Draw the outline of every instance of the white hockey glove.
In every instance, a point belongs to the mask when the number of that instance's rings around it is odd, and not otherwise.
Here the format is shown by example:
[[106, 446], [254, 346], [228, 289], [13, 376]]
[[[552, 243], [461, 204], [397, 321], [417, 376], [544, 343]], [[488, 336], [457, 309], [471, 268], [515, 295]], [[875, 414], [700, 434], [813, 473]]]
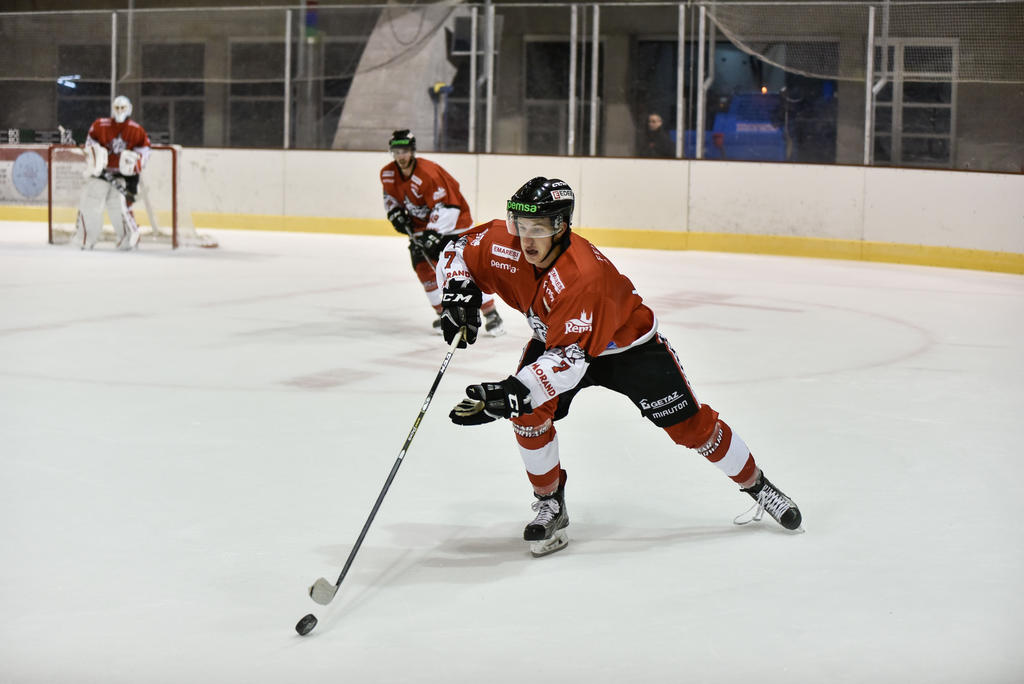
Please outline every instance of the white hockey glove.
[[119, 162], [119, 172], [125, 176], [132, 176], [137, 174], [140, 170], [139, 163], [142, 155], [132, 150], [125, 150], [120, 153]]
[[530, 393], [526, 386], [513, 375], [500, 382], [471, 385], [466, 388], [467, 398], [462, 400], [449, 414], [450, 420], [457, 425], [476, 425], [488, 423], [498, 418], [511, 418], [532, 412]]
[[86, 161], [85, 168], [82, 172], [84, 177], [98, 177], [103, 173], [106, 168], [108, 160], [108, 152], [106, 148], [102, 146], [94, 144], [86, 144], [82, 150]]

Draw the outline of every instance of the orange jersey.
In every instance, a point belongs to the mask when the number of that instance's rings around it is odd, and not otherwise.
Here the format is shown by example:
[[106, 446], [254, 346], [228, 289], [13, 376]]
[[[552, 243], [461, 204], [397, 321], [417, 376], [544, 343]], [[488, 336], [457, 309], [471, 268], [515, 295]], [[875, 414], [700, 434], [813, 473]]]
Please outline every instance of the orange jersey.
[[119, 167], [119, 161], [120, 153], [125, 150], [134, 150], [142, 155], [140, 169], [147, 159], [151, 145], [148, 135], [142, 126], [130, 118], [121, 123], [117, 123], [113, 118], [103, 117], [94, 121], [89, 130], [88, 135], [89, 140], [106, 148], [108, 152], [108, 158], [107, 167], [116, 171]]
[[382, 168], [380, 175], [384, 195], [385, 213], [399, 205], [405, 206], [412, 218], [415, 233], [430, 229], [442, 234], [461, 234], [472, 226], [472, 219], [468, 203], [461, 193], [459, 184], [441, 165], [417, 156], [410, 178], [404, 178], [396, 162], [391, 162]]
[[524, 367], [517, 376], [530, 389], [534, 406], [576, 386], [582, 378], [591, 358], [615, 353], [650, 340], [656, 332], [656, 320], [653, 311], [645, 305], [631, 282], [591, 243], [577, 234], [570, 234], [570, 244], [547, 270], [538, 270], [524, 259], [518, 236], [509, 235], [504, 220], [495, 220], [446, 247], [438, 264], [438, 282], [443, 286], [449, 279], [470, 279], [485, 292], [496, 294], [511, 307], [525, 314], [536, 338], [544, 342], [546, 351], [537, 361]]

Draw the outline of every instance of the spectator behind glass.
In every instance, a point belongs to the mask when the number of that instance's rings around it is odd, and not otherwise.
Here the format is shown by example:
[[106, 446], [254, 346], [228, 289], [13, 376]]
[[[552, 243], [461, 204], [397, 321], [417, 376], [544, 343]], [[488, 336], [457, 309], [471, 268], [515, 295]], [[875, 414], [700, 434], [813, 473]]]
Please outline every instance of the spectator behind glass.
[[657, 113], [651, 112], [647, 118], [647, 127], [637, 135], [637, 155], [641, 157], [675, 157], [675, 146], [668, 133], [663, 127], [662, 117]]

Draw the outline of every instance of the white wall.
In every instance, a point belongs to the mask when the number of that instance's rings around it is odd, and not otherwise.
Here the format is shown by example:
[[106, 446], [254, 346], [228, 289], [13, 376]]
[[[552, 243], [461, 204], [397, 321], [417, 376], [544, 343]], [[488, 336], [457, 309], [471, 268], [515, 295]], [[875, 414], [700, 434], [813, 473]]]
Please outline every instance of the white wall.
[[871, 170], [859, 167], [809, 166], [743, 162], [691, 162], [690, 211], [690, 229], [695, 231], [858, 240], [863, 238], [863, 191], [865, 174]]
[[1003, 252], [1024, 253], [1024, 175], [984, 173], [928, 171], [924, 170], [911, 172], [888, 169], [874, 169], [866, 176], [864, 210], [864, 240], [970, 248]]
[[[477, 222], [503, 217], [505, 200], [521, 184], [535, 175], [564, 178], [578, 194], [576, 224], [583, 227], [842, 239], [1024, 253], [1024, 175], [815, 165], [499, 155], [438, 154], [421, 153], [448, 169], [459, 181]], [[192, 212], [340, 218], [383, 219], [378, 170], [391, 159], [386, 152], [294, 151], [259, 151], [196, 148], [185, 150], [184, 183]]]

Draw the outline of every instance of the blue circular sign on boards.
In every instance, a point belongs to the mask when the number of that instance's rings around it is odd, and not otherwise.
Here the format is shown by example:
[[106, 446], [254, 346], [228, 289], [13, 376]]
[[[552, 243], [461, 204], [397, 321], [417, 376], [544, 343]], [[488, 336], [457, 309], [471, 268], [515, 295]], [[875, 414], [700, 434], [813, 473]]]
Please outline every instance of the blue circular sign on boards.
[[47, 165], [43, 157], [34, 151], [26, 151], [18, 156], [13, 164], [12, 175], [13, 184], [18, 192], [28, 199], [33, 199], [40, 194], [47, 187]]

